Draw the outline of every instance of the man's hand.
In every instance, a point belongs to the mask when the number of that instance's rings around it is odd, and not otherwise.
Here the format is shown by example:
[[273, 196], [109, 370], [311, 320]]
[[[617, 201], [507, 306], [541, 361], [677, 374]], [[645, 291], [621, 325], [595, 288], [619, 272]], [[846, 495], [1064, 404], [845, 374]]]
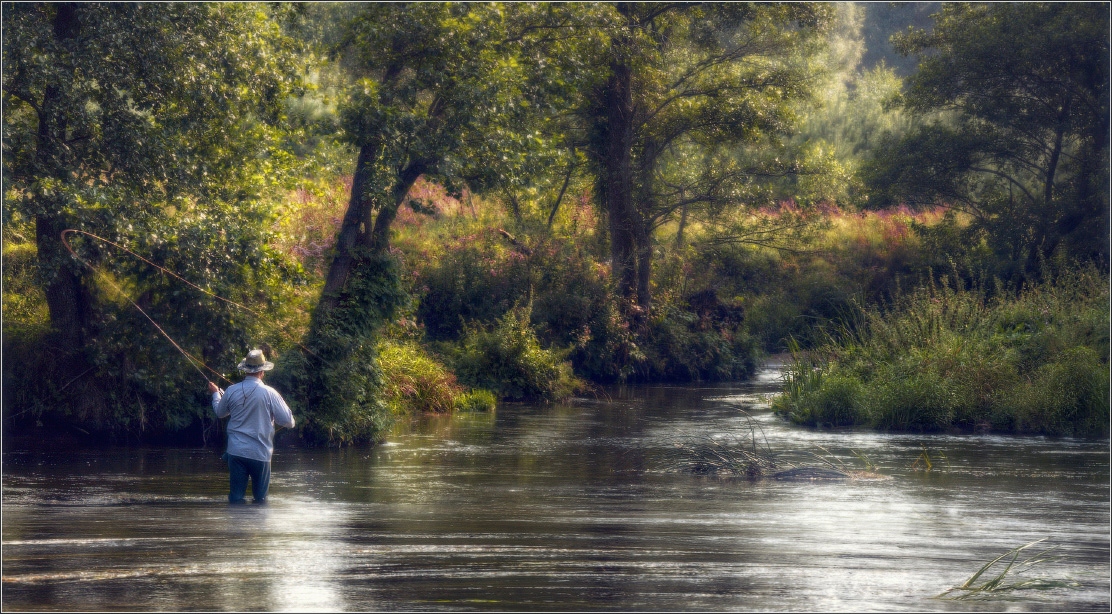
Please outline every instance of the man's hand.
[[208, 391], [211, 395], [211, 393], [215, 393], [220, 391], [219, 387], [214, 383], [210, 381], [208, 383]]

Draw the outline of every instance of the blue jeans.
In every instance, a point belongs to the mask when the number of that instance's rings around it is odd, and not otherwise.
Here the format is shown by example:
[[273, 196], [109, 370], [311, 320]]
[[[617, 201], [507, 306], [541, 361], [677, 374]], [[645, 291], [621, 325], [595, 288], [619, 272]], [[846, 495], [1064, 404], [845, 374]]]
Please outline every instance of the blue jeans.
[[250, 476], [254, 503], [265, 503], [270, 479], [270, 462], [252, 459], [226, 454], [230, 475], [229, 503], [236, 504], [245, 503], [245, 494], [248, 480]]

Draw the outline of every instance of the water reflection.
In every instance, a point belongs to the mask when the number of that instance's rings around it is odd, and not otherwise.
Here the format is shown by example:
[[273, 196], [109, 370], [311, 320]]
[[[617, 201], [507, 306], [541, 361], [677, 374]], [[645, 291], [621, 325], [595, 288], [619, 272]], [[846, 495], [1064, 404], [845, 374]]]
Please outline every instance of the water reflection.
[[[1107, 442], [1028, 438], [897, 435], [799, 429], [782, 423], [760, 405], [773, 377], [766, 372], [751, 385], [615, 389], [607, 397], [551, 406], [506, 405], [495, 413], [426, 418], [398, 430], [389, 444], [370, 449], [318, 450], [281, 449], [276, 455], [270, 506], [226, 506], [226, 471], [213, 450], [101, 450], [34, 453], [4, 448], [3, 609], [330, 610], [550, 610], [587, 609], [776, 610], [1105, 610], [1109, 608], [1109, 459]], [[700, 477], [669, 470], [666, 452], [676, 437], [743, 437], [755, 424], [777, 454], [819, 450], [834, 461], [858, 466], [865, 458], [890, 480], [837, 482], [754, 482]], [[1072, 580], [1078, 585], [980, 604], [932, 600], [998, 554], [1045, 536], [1070, 558], [1034, 572]], [[933, 460], [930, 472], [916, 464], [925, 453]]]

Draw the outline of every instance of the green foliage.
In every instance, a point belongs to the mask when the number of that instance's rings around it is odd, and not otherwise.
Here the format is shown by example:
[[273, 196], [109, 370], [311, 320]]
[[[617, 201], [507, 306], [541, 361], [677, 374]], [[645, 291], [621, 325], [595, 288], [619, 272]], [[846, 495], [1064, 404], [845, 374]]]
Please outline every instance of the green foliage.
[[[124, 297], [136, 301], [192, 354], [219, 368], [234, 365], [247, 349], [265, 342], [287, 342], [271, 324], [184, 286], [155, 269], [98, 241], [70, 235], [75, 251], [98, 269], [94, 274], [68, 255], [58, 239], [63, 228], [80, 228], [115, 241], [212, 292], [266, 313], [276, 306], [276, 298], [301, 278], [297, 267], [266, 248], [270, 198], [287, 177], [290, 156], [279, 147], [285, 100], [298, 92], [292, 41], [283, 35], [273, 17], [282, 8], [251, 4], [216, 5], [39, 3], [4, 8], [4, 250], [35, 237], [32, 296], [44, 296], [52, 333], [15, 340], [20, 352], [54, 346], [52, 374], [63, 383], [50, 393], [47, 383], [20, 382], [54, 400], [48, 411], [89, 428], [124, 431], [135, 435], [178, 430], [203, 419], [203, 379]], [[41, 311], [5, 301], [5, 335], [20, 334], [12, 325], [40, 323]], [[13, 373], [8, 366], [35, 358], [21, 355], [5, 363], [5, 382]]]
[[777, 411], [798, 422], [812, 424], [833, 423], [832, 415], [851, 416], [847, 421], [883, 429], [927, 431], [955, 428], [1060, 435], [1107, 435], [1109, 398], [1108, 284], [1105, 275], [1092, 268], [1062, 271], [1054, 278], [1014, 295], [1002, 291], [991, 298], [984, 290], [960, 290], [932, 284], [900, 298], [890, 311], [873, 309], [861, 312], [862, 322], [854, 329], [845, 329], [815, 351], [815, 363], [798, 360], [788, 371], [784, 394], [773, 403]]
[[742, 320], [742, 311], [737, 305], [723, 304], [711, 290], [692, 297], [685, 309], [674, 305], [660, 305], [654, 312], [645, 333], [639, 341], [645, 356], [644, 364], [638, 366], [638, 377], [652, 381], [727, 381], [743, 379], [753, 373], [756, 367], [757, 343], [746, 333]]
[[863, 388], [860, 382], [852, 377], [824, 376], [822, 371], [807, 365], [803, 371], [798, 363], [793, 363], [785, 374], [785, 395], [775, 401], [774, 407], [781, 408], [792, 422], [819, 427], [832, 427], [851, 426], [861, 423], [866, 414], [862, 407]]
[[[640, 357], [628, 324], [610, 291], [608, 270], [584, 248], [592, 238], [583, 232], [570, 237], [550, 236], [535, 240], [524, 237], [515, 245], [497, 226], [504, 220], [488, 220], [475, 225], [469, 223], [436, 242], [404, 238], [397, 243], [415, 270], [413, 284], [419, 298], [418, 317], [431, 341], [456, 340], [464, 333], [464, 322], [492, 324], [516, 305], [531, 301], [531, 321], [543, 345], [572, 348], [568, 356], [579, 375], [595, 381], [614, 381], [631, 376]], [[441, 227], [462, 223], [457, 218], [444, 220]]]
[[451, 349], [453, 369], [463, 384], [492, 391], [502, 399], [515, 400], [559, 400], [570, 396], [582, 385], [572, 374], [571, 365], [564, 361], [562, 353], [542, 348], [530, 324], [529, 307], [511, 309], [490, 328], [474, 325], [466, 326], [464, 335], [457, 346]]
[[[317, 362], [307, 364], [302, 379], [330, 381], [332, 370], [343, 370], [362, 348], [372, 345], [378, 330], [392, 319], [402, 302], [396, 269], [373, 261], [388, 254], [392, 225], [413, 184], [423, 175], [439, 178], [456, 190], [462, 181], [479, 190], [511, 185], [545, 151], [544, 140], [534, 128], [540, 80], [531, 80], [520, 55], [522, 41], [533, 34], [517, 20], [535, 9], [530, 5], [419, 3], [361, 5], [342, 20], [335, 49], [350, 79], [339, 108], [344, 138], [359, 149], [348, 208], [344, 215], [323, 290], [310, 329], [310, 345], [319, 349]], [[338, 417], [376, 414], [381, 410], [365, 406], [366, 388], [378, 386], [373, 379], [333, 388], [322, 399], [311, 396], [301, 400], [315, 412]], [[358, 429], [339, 437], [340, 441], [376, 436], [373, 432]], [[369, 266], [375, 269], [373, 282], [360, 281]], [[313, 387], [298, 386], [299, 391], [318, 396]], [[423, 207], [411, 198], [409, 207], [416, 211]], [[336, 427], [330, 427], [329, 440], [335, 439]], [[377, 304], [380, 313], [366, 314]]]
[[820, 82], [818, 95], [799, 106], [797, 127], [786, 141], [799, 158], [799, 171], [779, 181], [777, 194], [780, 199], [791, 198], [804, 206], [820, 202], [859, 206], [866, 204], [869, 196], [857, 176], [861, 165], [884, 136], [904, 133], [914, 121], [914, 117], [891, 104], [899, 95], [903, 82], [884, 61], [862, 66], [862, 55], [871, 51], [864, 46], [872, 34], [864, 25], [868, 14], [875, 11], [873, 6], [860, 3], [840, 3], [835, 6], [835, 23], [825, 34], [828, 44], [815, 55], [813, 77]]
[[1014, 409], [1014, 413], [1006, 416], [993, 415], [995, 422], [1002, 422], [1020, 431], [1043, 432], [1055, 435], [1080, 433], [1093, 434], [1107, 433], [1109, 420], [1109, 383], [1110, 373], [1106, 355], [1102, 358], [1091, 347], [1069, 347], [1053, 359], [1037, 367], [1029, 377], [1007, 392], [1003, 402]]
[[777, 208], [751, 212], [733, 222], [733, 229], [723, 236], [715, 230], [692, 236], [689, 249], [665, 256], [657, 282], [665, 293], [691, 294], [709, 288], [743, 308], [746, 329], [766, 351], [784, 351], [788, 338], [794, 338], [807, 348], [822, 340], [821, 328], [849, 323], [859, 306], [885, 300], [897, 291], [901, 279], [913, 279], [925, 271], [925, 262], [936, 256], [925, 252], [922, 237], [913, 230], [918, 225], [934, 225], [941, 215], [939, 211], [912, 212], [905, 208], [855, 212], [827, 204], [807, 212], [787, 202]]
[[461, 231], [461, 237], [445, 239], [442, 245], [416, 244], [407, 238], [398, 243], [416, 268], [413, 284], [421, 294], [417, 315], [432, 340], [454, 340], [465, 332], [464, 322], [492, 324], [516, 305], [531, 300], [531, 322], [544, 345], [571, 348], [567, 356], [579, 376], [598, 382], [645, 380], [693, 381], [738, 379], [750, 373], [755, 363], [756, 344], [744, 329], [740, 306], [723, 303], [713, 293], [704, 296], [698, 309], [681, 302], [661, 302], [643, 329], [633, 330], [610, 290], [608, 270], [582, 248], [589, 236], [560, 237], [550, 236], [537, 240], [510, 238], [503, 231], [487, 226], [475, 232]]
[[655, 255], [654, 234], [661, 226], [688, 216], [711, 221], [725, 210], [768, 202], [770, 178], [799, 172], [798, 157], [781, 145], [781, 138], [793, 129], [796, 105], [814, 95], [811, 57], [825, 44], [820, 35], [832, 20], [833, 8], [820, 4], [684, 4], [655, 6], [622, 3], [605, 6], [607, 20], [597, 25], [611, 45], [588, 59], [592, 75], [576, 106], [585, 126], [599, 200], [608, 213], [612, 273], [620, 296], [644, 309], [651, 308], [651, 267]]
[[893, 368], [888, 372], [880, 368], [870, 384], [864, 405], [866, 414], [874, 427], [883, 430], [910, 431], [937, 431], [949, 428], [956, 414], [954, 382], [929, 369], [909, 373], [901, 369]]
[[455, 186], [463, 178], [472, 189], [482, 190], [511, 184], [544, 157], [544, 139], [535, 131], [536, 113], [554, 102], [542, 96], [541, 81], [529, 74], [530, 59], [519, 56], [524, 39], [530, 38], [529, 18], [537, 9], [528, 5], [419, 3], [415, 4], [369, 4], [360, 7], [344, 25], [338, 50], [353, 79], [341, 109], [344, 132], [354, 145], [376, 144], [376, 165], [393, 174], [415, 161], [425, 161], [428, 172]]
[[443, 248], [442, 257], [436, 260], [427, 259], [428, 248], [421, 250], [425, 257], [414, 253], [417, 268], [417, 282], [423, 290], [417, 314], [424, 325], [428, 336], [433, 340], [450, 340], [460, 336], [463, 322], [476, 320], [484, 322], [492, 322], [520, 302], [527, 299], [532, 287], [534, 265], [542, 263], [531, 262], [522, 251], [512, 249], [494, 228], [489, 228], [450, 240]]
[[1014, 3], [986, 4], [946, 3], [936, 16], [933, 31], [912, 30], [896, 39], [898, 50], [920, 57], [920, 70], [909, 78], [903, 106], [914, 113], [935, 115], [935, 119], [898, 139], [891, 139], [875, 151], [869, 179], [881, 207], [894, 201], [952, 205], [973, 216], [962, 241], [969, 246], [986, 242], [998, 259], [1017, 268], [1015, 280], [1030, 276], [1037, 269], [1037, 255], [1062, 251], [1071, 258], [1107, 263], [1109, 86], [1109, 15], [1096, 4]]
[[3, 248], [3, 299], [4, 331], [5, 335], [20, 334], [17, 328], [40, 328], [48, 327], [49, 317], [43, 291], [35, 282], [37, 249], [33, 243], [11, 241], [5, 240]]

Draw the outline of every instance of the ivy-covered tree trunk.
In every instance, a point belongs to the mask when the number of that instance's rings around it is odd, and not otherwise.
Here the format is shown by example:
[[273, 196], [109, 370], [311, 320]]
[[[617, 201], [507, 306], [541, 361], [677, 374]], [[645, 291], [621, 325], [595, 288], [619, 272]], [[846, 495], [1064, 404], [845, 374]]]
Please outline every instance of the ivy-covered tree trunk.
[[331, 262], [316, 313], [316, 317], [321, 317], [335, 308], [339, 300], [339, 295], [349, 277], [360, 235], [365, 233], [372, 223], [373, 204], [370, 197], [366, 194], [372, 168], [375, 145], [365, 143], [360, 149], [358, 157], [348, 206], [342, 221]]
[[428, 167], [424, 161], [412, 161], [398, 174], [391, 176], [376, 175], [379, 148], [365, 143], [360, 149], [351, 193], [322, 295], [313, 316], [307, 343], [310, 354], [300, 357], [300, 365], [288, 370], [283, 381], [294, 400], [304, 404], [308, 419], [302, 430], [308, 439], [320, 443], [346, 443], [376, 439], [386, 427], [391, 415], [380, 399], [381, 377], [374, 348], [376, 335], [394, 316], [407, 299], [394, 258], [389, 253], [389, 231], [397, 212], [413, 184]]

